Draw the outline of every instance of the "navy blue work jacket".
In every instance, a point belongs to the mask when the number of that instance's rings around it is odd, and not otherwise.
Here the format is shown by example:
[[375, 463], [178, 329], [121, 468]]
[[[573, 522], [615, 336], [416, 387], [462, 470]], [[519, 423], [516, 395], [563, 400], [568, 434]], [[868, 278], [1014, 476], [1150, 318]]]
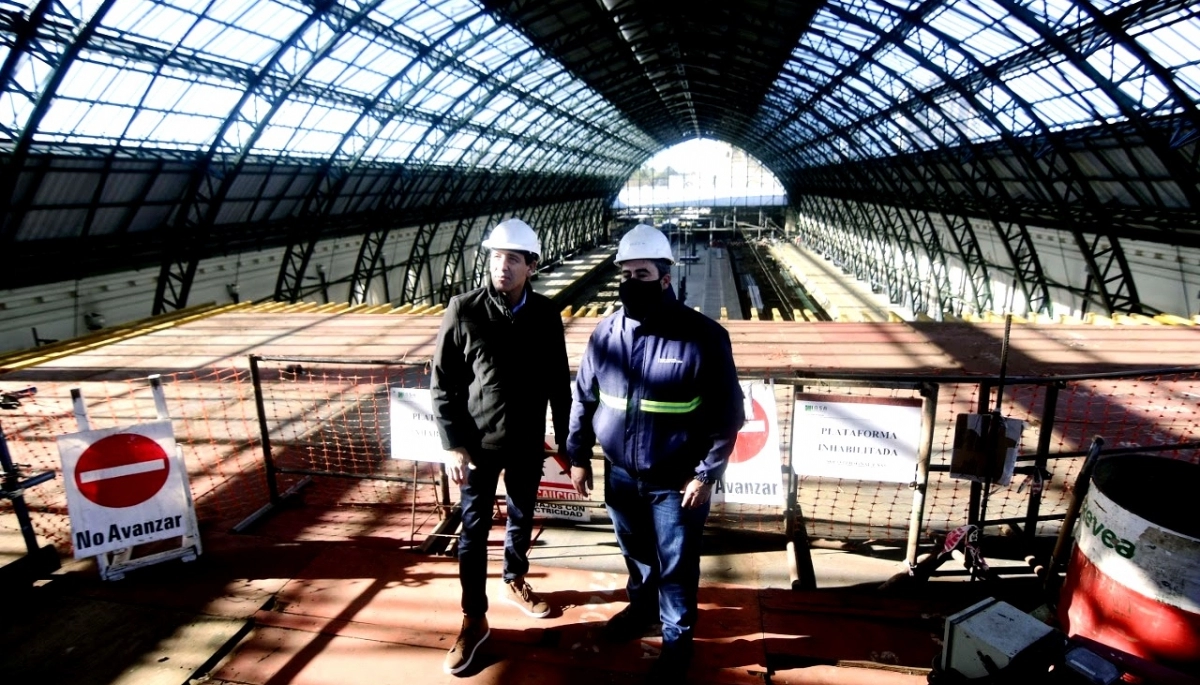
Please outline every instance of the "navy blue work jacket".
[[743, 400], [727, 331], [715, 321], [670, 299], [661, 311], [643, 323], [627, 317], [623, 308], [601, 321], [591, 335], [574, 383], [567, 452], [573, 466], [587, 466], [597, 439], [607, 459], [645, 482], [680, 488], [695, 476], [712, 483], [722, 478], [737, 435], [744, 422]]

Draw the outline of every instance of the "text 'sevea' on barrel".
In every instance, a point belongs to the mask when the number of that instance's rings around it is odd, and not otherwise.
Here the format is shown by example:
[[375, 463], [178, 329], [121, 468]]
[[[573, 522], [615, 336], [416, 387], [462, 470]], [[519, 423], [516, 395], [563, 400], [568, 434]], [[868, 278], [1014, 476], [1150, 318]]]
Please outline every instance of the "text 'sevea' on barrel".
[[1195, 502], [1200, 490], [1200, 466], [1179, 460], [1136, 454], [1100, 458], [1080, 514], [1073, 552], [1059, 606], [1059, 618], [1069, 635], [1081, 635], [1126, 652], [1165, 664], [1190, 668], [1200, 664], [1200, 516], [1195, 515]]

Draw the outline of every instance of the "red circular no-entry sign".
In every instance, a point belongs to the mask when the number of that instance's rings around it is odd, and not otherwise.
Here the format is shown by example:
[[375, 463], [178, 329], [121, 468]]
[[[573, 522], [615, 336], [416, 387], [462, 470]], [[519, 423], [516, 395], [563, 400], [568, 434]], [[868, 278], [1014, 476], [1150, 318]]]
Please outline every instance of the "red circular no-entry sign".
[[751, 399], [752, 413], [738, 434], [730, 459], [731, 463], [740, 463], [752, 459], [760, 453], [765, 446], [769, 436], [770, 424], [767, 418], [765, 410], [759, 402]]
[[166, 481], [170, 470], [167, 455], [157, 442], [140, 434], [122, 433], [103, 438], [90, 445], [80, 456], [75, 469], [74, 480], [81, 494], [89, 500], [103, 507], [118, 508], [134, 506], [148, 500], [158, 493]]

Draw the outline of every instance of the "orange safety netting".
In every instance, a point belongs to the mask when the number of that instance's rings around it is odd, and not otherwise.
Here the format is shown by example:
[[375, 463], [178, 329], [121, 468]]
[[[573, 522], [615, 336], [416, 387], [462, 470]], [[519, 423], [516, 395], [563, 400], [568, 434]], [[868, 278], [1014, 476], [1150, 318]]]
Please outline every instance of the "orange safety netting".
[[[366, 526], [387, 518], [393, 537], [410, 540], [426, 535], [442, 514], [445, 494], [437, 464], [392, 458], [388, 410], [389, 389], [395, 387], [428, 387], [428, 369], [422, 364], [332, 363], [271, 359], [260, 362], [263, 415], [272, 444], [279, 493], [309, 474], [314, 477], [302, 496], [307, 507], [342, 512], [336, 535], [344, 535], [347, 517]], [[1064, 512], [1089, 443], [1095, 434], [1106, 438], [1105, 450], [1170, 448], [1154, 453], [1196, 462], [1200, 454], [1200, 374], [1192, 371], [1140, 377], [1061, 380], [1054, 409], [1045, 484], [1019, 473], [1007, 487], [994, 486], [988, 498], [987, 520], [1025, 520], [1034, 486], [1041, 486], [1040, 515], [1052, 517]], [[201, 526], [231, 527], [270, 501], [254, 387], [249, 369], [229, 367], [165, 374], [162, 384], [178, 442], [182, 449]], [[94, 429], [154, 420], [157, 412], [146, 380], [38, 382], [37, 394], [0, 413], [0, 420], [13, 458], [25, 476], [61, 469], [55, 436], [77, 431], [69, 390], [80, 388]], [[803, 514], [809, 537], [845, 540], [902, 540], [907, 534], [914, 495], [910, 485], [801, 476], [794, 501]], [[967, 521], [971, 483], [951, 478], [948, 472], [956, 415], [979, 411], [980, 383], [941, 382], [939, 390], [922, 529], [926, 536], [954, 529]], [[1018, 466], [1033, 464], [1049, 386], [1055, 381], [1026, 379], [1005, 387], [1002, 414], [1027, 422], [1018, 451]], [[66, 552], [70, 547], [70, 525], [61, 474], [24, 492], [36, 532]], [[794, 387], [783, 381], [775, 385], [784, 469], [790, 465], [792, 401], [795, 391], [919, 399], [918, 390], [870, 387], [830, 380], [818, 390]], [[782, 531], [783, 512], [774, 506], [727, 505], [714, 509], [712, 524], [746, 530]], [[0, 499], [0, 527], [16, 528], [9, 501]], [[1057, 534], [1058, 519], [1038, 521], [1038, 536]], [[0, 382], [0, 390], [11, 392], [25, 385]]]

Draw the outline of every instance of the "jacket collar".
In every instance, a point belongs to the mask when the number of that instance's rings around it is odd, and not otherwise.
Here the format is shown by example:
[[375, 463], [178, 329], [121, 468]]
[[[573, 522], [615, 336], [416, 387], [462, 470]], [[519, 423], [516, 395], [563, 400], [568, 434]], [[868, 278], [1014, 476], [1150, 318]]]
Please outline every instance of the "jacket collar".
[[[487, 279], [486, 288], [489, 300], [510, 318], [513, 314], [512, 310], [503, 294], [499, 293], [489, 279]], [[527, 280], [523, 290], [522, 297], [527, 307], [529, 300], [529, 295], [532, 291], [531, 285]]]

